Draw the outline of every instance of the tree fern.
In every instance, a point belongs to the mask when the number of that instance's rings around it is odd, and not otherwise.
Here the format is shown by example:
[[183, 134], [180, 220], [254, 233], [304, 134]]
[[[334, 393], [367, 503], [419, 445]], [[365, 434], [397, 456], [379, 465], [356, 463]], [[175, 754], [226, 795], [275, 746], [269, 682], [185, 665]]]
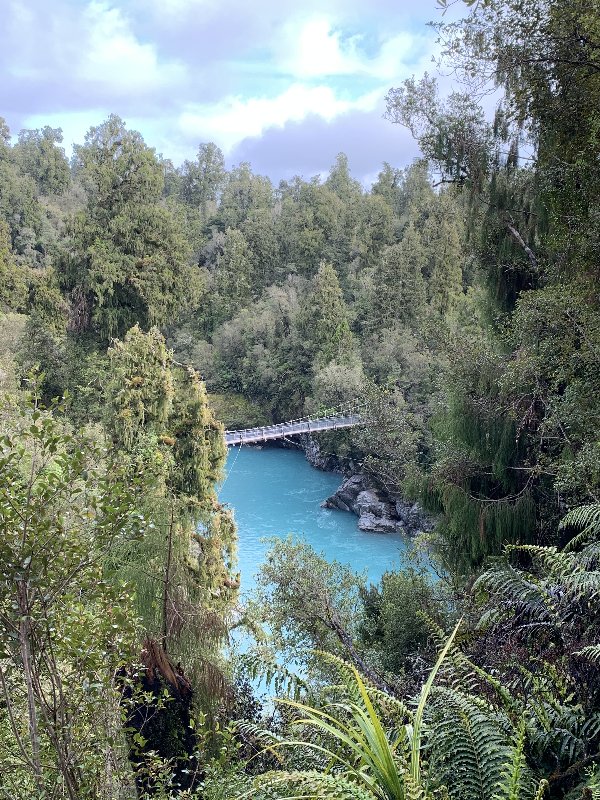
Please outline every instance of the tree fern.
[[[565, 519], [562, 526], [584, 528], [561, 552], [555, 548], [530, 545], [507, 547], [505, 562], [498, 561], [477, 579], [474, 585], [475, 598], [483, 605], [478, 624], [479, 648], [485, 648], [486, 672], [497, 670], [503, 684], [512, 692], [512, 701], [527, 717], [525, 732], [528, 756], [543, 769], [547, 769], [570, 785], [581, 779], [585, 763], [597, 753], [600, 742], [600, 721], [598, 711], [600, 696], [600, 646], [600, 618], [597, 613], [600, 585], [600, 504], [573, 510]], [[526, 568], [511, 563], [513, 556], [517, 557]], [[513, 707], [510, 718], [519, 719]]]

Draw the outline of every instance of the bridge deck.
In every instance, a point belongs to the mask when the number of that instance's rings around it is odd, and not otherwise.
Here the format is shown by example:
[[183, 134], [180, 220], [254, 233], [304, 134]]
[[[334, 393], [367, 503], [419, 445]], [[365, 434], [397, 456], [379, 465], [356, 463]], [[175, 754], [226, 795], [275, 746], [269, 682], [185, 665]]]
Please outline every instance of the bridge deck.
[[309, 420], [302, 420], [282, 423], [274, 425], [234, 431], [225, 431], [225, 441], [227, 445], [241, 445], [283, 438], [304, 433], [312, 433], [320, 431], [334, 430], [356, 426], [363, 422], [363, 418], [357, 414], [345, 414]]

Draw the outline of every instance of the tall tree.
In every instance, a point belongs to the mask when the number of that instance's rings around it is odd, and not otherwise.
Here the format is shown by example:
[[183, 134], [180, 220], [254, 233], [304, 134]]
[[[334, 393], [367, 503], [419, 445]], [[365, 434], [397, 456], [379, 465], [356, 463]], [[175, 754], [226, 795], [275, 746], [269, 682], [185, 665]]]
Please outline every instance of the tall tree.
[[191, 715], [194, 701], [206, 714], [213, 713], [224, 695], [224, 676], [218, 665], [219, 647], [224, 638], [240, 579], [233, 573], [236, 546], [235, 527], [230, 512], [218, 503], [215, 485], [221, 474], [226, 452], [223, 430], [208, 407], [206, 391], [195, 370], [176, 366], [160, 332], [154, 327], [146, 335], [136, 326], [110, 349], [111, 381], [108, 390], [107, 426], [127, 475], [143, 474], [145, 480], [137, 502], [152, 524], [148, 536], [118, 553], [113, 569], [118, 577], [136, 583], [136, 606], [146, 633], [141, 658], [143, 669], [133, 666], [124, 672], [131, 743], [130, 758], [135, 768], [140, 796], [159, 796], [165, 775], [171, 775], [173, 788], [191, 790], [198, 786], [202, 774], [197, 762], [197, 745]]
[[323, 366], [334, 360], [340, 363], [348, 362], [352, 356], [354, 347], [353, 338], [350, 330], [346, 306], [336, 272], [330, 263], [322, 262], [314, 278], [304, 311], [301, 325], [312, 352], [314, 361], [317, 366]]
[[384, 249], [376, 266], [374, 274], [373, 301], [373, 322], [376, 327], [383, 328], [389, 327], [395, 322], [418, 327], [426, 306], [425, 281], [423, 273], [426, 266], [426, 253], [420, 235], [412, 223], [409, 223], [400, 242]]
[[70, 173], [68, 161], [61, 145], [63, 139], [62, 130], [46, 126], [41, 129], [20, 131], [17, 142], [14, 148], [14, 155], [22, 171], [34, 179], [40, 194], [60, 194], [67, 188], [70, 182]]
[[228, 227], [236, 228], [243, 223], [251, 211], [262, 208], [270, 208], [273, 200], [273, 188], [270, 181], [267, 177], [256, 175], [252, 172], [250, 164], [244, 162], [227, 173], [215, 222], [220, 230], [224, 230]]
[[24, 312], [27, 307], [28, 271], [15, 263], [15, 259], [10, 242], [10, 229], [4, 221], [0, 218], [0, 311], [12, 310]]
[[226, 174], [223, 154], [219, 147], [213, 143], [200, 143], [196, 160], [192, 162], [185, 160], [181, 168], [181, 196], [185, 203], [198, 209], [199, 214], [205, 223], [210, 215], [215, 215], [216, 205], [223, 187]]
[[280, 234], [282, 256], [288, 270], [294, 271], [303, 276], [313, 278], [323, 258], [331, 258], [334, 254], [333, 244], [343, 233], [344, 217], [343, 202], [329, 187], [321, 185], [316, 178], [307, 183], [298, 178], [283, 188], [281, 207], [278, 223]]
[[461, 239], [462, 227], [458, 208], [447, 195], [443, 195], [436, 200], [431, 213], [423, 228], [422, 239], [427, 255], [427, 265], [425, 271], [428, 278], [427, 293], [430, 306], [435, 315], [443, 319], [449, 316], [456, 306], [457, 301], [463, 290], [462, 264], [466, 260]]
[[10, 233], [10, 245], [16, 259], [32, 266], [44, 266], [45, 249], [42, 239], [43, 215], [37, 196], [38, 192], [33, 178], [21, 171], [10, 143], [10, 132], [4, 120], [0, 117], [0, 218], [8, 224]]
[[217, 253], [216, 262], [212, 276], [212, 288], [216, 295], [212, 300], [210, 312], [215, 323], [218, 324], [234, 316], [237, 311], [250, 300], [254, 289], [252, 271], [253, 267], [252, 256], [244, 234], [238, 229], [228, 228], [225, 233], [221, 251]]
[[[209, 608], [227, 610], [236, 590], [231, 572], [235, 555], [235, 532], [229, 513], [216, 502], [215, 485], [220, 477], [226, 454], [222, 428], [210, 411], [204, 386], [193, 369], [176, 367], [160, 333], [155, 327], [145, 334], [136, 325], [108, 351], [113, 372], [108, 394], [110, 413], [106, 420], [115, 445], [120, 450], [132, 473], [141, 472], [146, 476], [149, 506], [157, 511], [163, 539], [162, 560], [153, 563], [154, 574], [146, 597], [163, 596], [156, 587], [168, 585], [169, 598], [165, 604], [153, 602], [143, 612], [152, 635], [161, 635], [169, 649], [181, 648], [192, 659], [194, 632], [202, 626], [202, 614]], [[172, 571], [166, 580], [163, 570]]]
[[338, 153], [335, 163], [330, 170], [328, 177], [324, 184], [347, 203], [355, 199], [361, 195], [361, 188], [359, 182], [351, 178], [348, 159], [344, 153]]
[[139, 133], [126, 130], [123, 121], [113, 115], [103, 124], [89, 131], [84, 145], [76, 147], [77, 169], [89, 195], [86, 210], [75, 215], [67, 229], [67, 246], [57, 266], [62, 285], [70, 297], [69, 328], [75, 332], [92, 330], [101, 340], [120, 335], [137, 322], [144, 328], [166, 322], [194, 303], [199, 291], [199, 273], [189, 265], [189, 248], [176, 217], [160, 203], [165, 172], [154, 151], [146, 146]]

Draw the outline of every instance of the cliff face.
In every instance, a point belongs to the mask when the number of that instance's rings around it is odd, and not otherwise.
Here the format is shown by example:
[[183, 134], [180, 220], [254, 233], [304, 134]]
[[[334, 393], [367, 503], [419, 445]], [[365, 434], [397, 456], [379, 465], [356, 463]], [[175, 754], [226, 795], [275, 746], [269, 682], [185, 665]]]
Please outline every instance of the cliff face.
[[310, 435], [300, 435], [301, 447], [305, 454], [306, 458], [311, 465], [316, 468], [324, 471], [337, 472], [347, 475], [351, 474], [353, 470], [348, 468], [348, 464], [343, 464], [335, 455], [327, 453], [322, 453], [318, 441]]

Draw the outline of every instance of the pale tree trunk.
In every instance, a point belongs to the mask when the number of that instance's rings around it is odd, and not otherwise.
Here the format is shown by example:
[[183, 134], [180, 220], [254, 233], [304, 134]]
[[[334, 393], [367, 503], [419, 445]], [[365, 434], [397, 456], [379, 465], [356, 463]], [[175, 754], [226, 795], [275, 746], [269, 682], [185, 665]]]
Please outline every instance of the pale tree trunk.
[[20, 617], [19, 626], [19, 644], [27, 694], [28, 718], [32, 760], [36, 783], [41, 792], [43, 788], [43, 783], [40, 750], [39, 730], [35, 698], [31, 643], [32, 643], [27, 584], [23, 579], [17, 582], [17, 594]]
[[173, 503], [171, 503], [170, 515], [170, 519], [167, 536], [167, 552], [163, 584], [162, 613], [162, 646], [166, 654], [167, 651], [167, 644], [169, 632], [169, 596], [171, 577], [171, 572], [173, 541], [174, 517], [174, 510]]

